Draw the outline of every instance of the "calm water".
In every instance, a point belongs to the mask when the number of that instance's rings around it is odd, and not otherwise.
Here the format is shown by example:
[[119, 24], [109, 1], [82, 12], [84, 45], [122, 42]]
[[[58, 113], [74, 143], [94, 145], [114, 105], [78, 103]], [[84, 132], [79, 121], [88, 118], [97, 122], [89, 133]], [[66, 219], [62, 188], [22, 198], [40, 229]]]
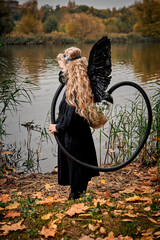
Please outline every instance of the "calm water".
[[[14, 144], [16, 141], [17, 149], [21, 147], [26, 150], [27, 133], [26, 128], [22, 127], [21, 124], [34, 120], [35, 124], [38, 125], [44, 126], [47, 114], [50, 109], [51, 102], [58, 85], [59, 87], [58, 76], [59, 68], [55, 57], [67, 47], [63, 46], [7, 46], [1, 51], [1, 55], [9, 60], [8, 61], [10, 70], [16, 72], [16, 74], [24, 79], [27, 78], [38, 85], [38, 87], [33, 87], [32, 90], [34, 96], [32, 98], [32, 104], [25, 104], [19, 108], [17, 114], [8, 114], [7, 125], [7, 131], [11, 134], [6, 139], [6, 143]], [[148, 43], [144, 44], [112, 44], [112, 81], [110, 85], [111, 86], [120, 81], [132, 81], [138, 83], [146, 90], [147, 94], [151, 97], [156, 88], [156, 82], [160, 82], [160, 66], [159, 62], [160, 50], [160, 43]], [[41, 162], [41, 167], [43, 172], [51, 172], [57, 164], [57, 159], [55, 155], [57, 147], [53, 136], [53, 144], [49, 143], [48, 144], [44, 143], [41, 156], [43, 158], [47, 158], [47, 160]], [[82, 49], [82, 54], [88, 58], [92, 45], [77, 45]], [[33, 134], [32, 135], [33, 146], [35, 150], [38, 140], [37, 135]], [[124, 95], [129, 93], [123, 92]]]

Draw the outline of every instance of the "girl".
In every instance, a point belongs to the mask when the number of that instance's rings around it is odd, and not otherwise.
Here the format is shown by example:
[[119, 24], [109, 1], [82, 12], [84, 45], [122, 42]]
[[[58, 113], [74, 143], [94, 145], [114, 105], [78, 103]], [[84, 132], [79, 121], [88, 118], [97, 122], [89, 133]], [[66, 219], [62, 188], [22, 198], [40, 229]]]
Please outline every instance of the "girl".
[[[59, 115], [56, 124], [49, 124], [49, 130], [52, 134], [57, 133], [62, 144], [68, 152], [79, 160], [83, 162], [87, 163], [91, 165], [97, 166], [97, 160], [95, 148], [94, 143], [92, 137], [90, 126], [94, 127], [101, 122], [102, 125], [104, 125], [106, 121], [106, 117], [98, 115], [97, 109], [94, 103], [94, 98], [91, 87], [89, 79], [87, 73], [87, 62], [86, 58], [81, 56], [81, 50], [75, 47], [70, 48], [66, 49], [64, 54], [59, 54], [57, 57], [60, 66], [62, 70], [59, 75], [59, 79], [61, 83], [66, 84], [66, 89], [59, 107]], [[93, 176], [98, 176], [99, 172], [95, 170], [91, 170], [87, 168], [82, 167], [68, 159], [64, 153], [58, 148], [58, 183], [61, 185], [71, 185], [71, 191], [68, 199], [77, 199], [87, 189], [88, 181], [90, 181]]]

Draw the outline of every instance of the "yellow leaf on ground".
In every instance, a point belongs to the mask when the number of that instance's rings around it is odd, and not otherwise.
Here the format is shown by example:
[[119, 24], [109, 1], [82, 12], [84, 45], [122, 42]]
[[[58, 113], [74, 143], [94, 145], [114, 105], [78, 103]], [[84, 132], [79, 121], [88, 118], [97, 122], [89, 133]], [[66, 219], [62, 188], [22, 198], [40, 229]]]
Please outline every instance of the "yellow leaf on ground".
[[48, 214], [41, 216], [42, 221], [43, 220], [47, 220], [51, 218], [53, 216], [52, 213], [48, 213]]
[[20, 205], [21, 204], [15, 201], [16, 202], [12, 203], [5, 207], [5, 209], [11, 210], [14, 209], [18, 208]]
[[100, 232], [101, 234], [105, 234], [106, 232], [107, 231], [103, 228], [105, 227], [100, 227]]
[[85, 213], [85, 211], [89, 209], [89, 207], [84, 205], [84, 203], [78, 203], [80, 204], [75, 204], [71, 206], [71, 208], [66, 211], [65, 214], [71, 216], [75, 215], [76, 214]]
[[44, 226], [43, 226], [42, 230], [38, 233], [41, 235], [44, 235], [45, 237], [46, 238], [51, 237], [55, 237], [55, 235], [57, 232], [57, 230], [55, 229], [49, 228], [51, 229], [49, 229]]

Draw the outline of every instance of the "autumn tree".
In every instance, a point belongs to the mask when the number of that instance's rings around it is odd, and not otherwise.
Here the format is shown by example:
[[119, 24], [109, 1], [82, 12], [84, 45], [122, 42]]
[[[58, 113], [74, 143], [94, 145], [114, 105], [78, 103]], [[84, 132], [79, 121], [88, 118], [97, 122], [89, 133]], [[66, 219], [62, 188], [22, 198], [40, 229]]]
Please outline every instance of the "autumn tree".
[[33, 33], [41, 32], [43, 28], [42, 25], [41, 21], [43, 12], [38, 10], [38, 5], [37, 0], [30, 0], [23, 4], [21, 10], [22, 18], [19, 24], [19, 28], [18, 26], [19, 31], [26, 34]]
[[65, 26], [66, 31], [70, 36], [75, 37], [86, 40], [89, 39], [93, 39], [93, 40], [97, 39], [103, 35], [105, 27], [102, 20], [98, 18], [91, 15], [89, 15], [85, 13], [81, 13], [79, 14], [72, 14], [70, 19], [68, 19], [68, 21]]
[[144, 34], [155, 38], [159, 38], [160, 40], [160, 1], [156, 0], [144, 0], [143, 3], [137, 3], [136, 6], [136, 12], [138, 21], [137, 22], [134, 26], [134, 31], [138, 31], [144, 33]]
[[6, 5], [4, 1], [2, 1], [4, 0], [0, 1], [0, 36], [8, 34], [11, 32], [12, 32], [13, 29], [15, 25], [14, 24], [11, 14], [11, 9], [7, 6]]

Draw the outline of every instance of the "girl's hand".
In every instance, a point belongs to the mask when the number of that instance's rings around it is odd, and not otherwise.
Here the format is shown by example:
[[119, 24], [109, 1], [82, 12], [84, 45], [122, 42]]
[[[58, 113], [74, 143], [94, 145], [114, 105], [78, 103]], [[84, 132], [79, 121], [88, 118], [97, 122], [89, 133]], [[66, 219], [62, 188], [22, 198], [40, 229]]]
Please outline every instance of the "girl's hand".
[[56, 124], [50, 124], [49, 126], [49, 130], [51, 134], [53, 134], [58, 131], [56, 129]]

